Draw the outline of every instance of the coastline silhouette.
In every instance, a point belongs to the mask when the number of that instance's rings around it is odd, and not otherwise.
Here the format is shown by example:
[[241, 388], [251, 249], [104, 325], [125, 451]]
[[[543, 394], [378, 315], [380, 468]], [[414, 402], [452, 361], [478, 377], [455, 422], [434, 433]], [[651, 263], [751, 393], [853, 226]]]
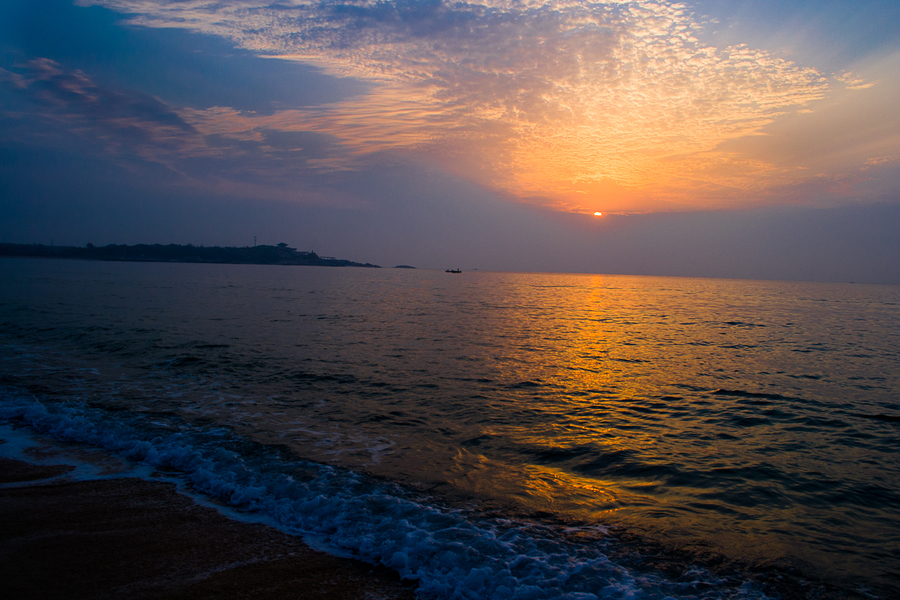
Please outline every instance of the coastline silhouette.
[[163, 245], [159, 244], [118, 245], [96, 246], [87, 243], [84, 247], [64, 246], [49, 246], [41, 244], [0, 244], [0, 256], [15, 257], [56, 258], [109, 261], [240, 264], [287, 265], [381, 268], [377, 265], [329, 257], [321, 257], [314, 252], [299, 251], [283, 242], [276, 245], [261, 245], [249, 247], [231, 247], [182, 245], [174, 244]]

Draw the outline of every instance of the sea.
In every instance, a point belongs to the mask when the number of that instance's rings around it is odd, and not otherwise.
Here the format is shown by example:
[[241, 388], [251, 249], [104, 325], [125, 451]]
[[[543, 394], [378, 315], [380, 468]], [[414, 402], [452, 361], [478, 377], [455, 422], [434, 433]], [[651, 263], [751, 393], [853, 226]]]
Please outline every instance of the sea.
[[115, 455], [148, 478], [161, 473], [204, 501], [303, 537], [320, 550], [388, 566], [413, 583], [422, 598], [483, 599], [717, 598], [900, 597], [900, 286], [575, 274], [199, 264], [103, 262], [0, 258], [0, 436], [20, 441], [0, 445], [0, 453], [35, 444], [62, 444]]

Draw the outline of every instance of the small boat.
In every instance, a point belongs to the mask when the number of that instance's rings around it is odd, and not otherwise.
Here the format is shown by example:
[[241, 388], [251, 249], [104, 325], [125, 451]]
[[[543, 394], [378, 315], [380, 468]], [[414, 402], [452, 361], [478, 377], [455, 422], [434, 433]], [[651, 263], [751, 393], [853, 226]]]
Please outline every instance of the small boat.
[[448, 269], [444, 271], [447, 273], [461, 273], [461, 270], [459, 269], [452, 270]]

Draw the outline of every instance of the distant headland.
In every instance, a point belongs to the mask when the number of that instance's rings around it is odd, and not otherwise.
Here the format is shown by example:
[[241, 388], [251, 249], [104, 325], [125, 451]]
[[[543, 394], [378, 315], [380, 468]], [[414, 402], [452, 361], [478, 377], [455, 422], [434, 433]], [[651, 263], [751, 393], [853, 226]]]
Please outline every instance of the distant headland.
[[1, 243], [0, 256], [13, 257], [57, 258], [111, 261], [240, 264], [327, 266], [381, 268], [377, 264], [361, 263], [330, 257], [321, 257], [314, 252], [298, 251], [284, 243], [246, 247], [234, 247], [202, 246], [169, 244], [137, 245], [118, 245], [96, 246], [89, 244], [83, 247], [65, 246], [49, 246], [41, 244], [19, 244]]

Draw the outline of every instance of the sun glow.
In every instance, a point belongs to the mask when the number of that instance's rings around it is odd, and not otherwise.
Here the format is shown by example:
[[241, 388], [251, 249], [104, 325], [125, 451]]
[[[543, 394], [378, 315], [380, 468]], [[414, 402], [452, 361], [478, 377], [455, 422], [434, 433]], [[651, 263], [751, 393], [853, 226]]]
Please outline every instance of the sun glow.
[[[155, 3], [144, 0], [88, 0], [142, 15], [133, 22], [154, 27], [184, 27], [225, 38], [262, 55], [312, 64], [332, 75], [370, 82], [368, 92], [325, 105], [287, 108], [266, 115], [229, 109], [183, 110], [179, 115], [196, 129], [241, 128], [227, 137], [259, 136], [261, 128], [285, 131], [311, 131], [331, 137], [344, 154], [321, 163], [306, 161], [304, 168], [333, 172], [366, 155], [387, 151], [404, 153], [436, 163], [447, 171], [522, 200], [573, 212], [591, 213], [582, 194], [602, 191], [605, 205], [612, 212], [698, 207], [735, 201], [768, 186], [787, 186], [809, 177], [806, 171], [722, 148], [725, 143], [754, 136], [780, 116], [824, 97], [831, 87], [821, 72], [744, 45], [716, 48], [700, 40], [704, 22], [681, 5], [658, 0], [640, 0], [585, 3], [568, 0], [537, 10], [504, 0], [475, 0], [469, 3], [439, 4], [418, 16], [422, 27], [407, 27], [381, 18], [375, 3], [360, 2], [357, 12], [335, 11], [316, 3], [298, 3], [288, 11], [264, 0], [223, 1], [208, 10], [206, 2]], [[450, 29], [436, 24], [445, 22], [465, 24]]]
[[592, 214], [596, 217], [600, 217], [602, 216], [602, 212], [598, 211], [596, 212], [595, 212]]

